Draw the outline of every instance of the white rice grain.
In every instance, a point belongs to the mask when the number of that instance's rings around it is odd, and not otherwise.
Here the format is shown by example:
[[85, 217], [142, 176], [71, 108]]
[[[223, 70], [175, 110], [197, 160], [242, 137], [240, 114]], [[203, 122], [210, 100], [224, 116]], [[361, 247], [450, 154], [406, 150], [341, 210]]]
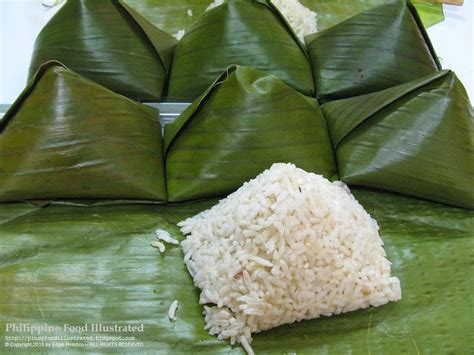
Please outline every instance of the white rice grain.
[[249, 355], [254, 355], [254, 352], [245, 336], [241, 336], [240, 338], [240, 342], [242, 345], [244, 349], [247, 353]]
[[170, 233], [164, 230], [158, 229], [155, 232], [156, 235], [158, 239], [165, 242], [170, 244], [179, 245], [179, 241], [171, 237]]
[[176, 315], [179, 304], [177, 300], [174, 300], [171, 304], [168, 311], [168, 316], [169, 320], [173, 322], [177, 320], [177, 316]]
[[153, 241], [149, 244], [153, 247], [156, 248], [161, 252], [159, 253], [164, 253], [166, 249], [164, 244], [158, 241]]
[[173, 33], [173, 37], [177, 39], [179, 42], [185, 34], [186, 33], [184, 29], [181, 29], [179, 30], [174, 34]]

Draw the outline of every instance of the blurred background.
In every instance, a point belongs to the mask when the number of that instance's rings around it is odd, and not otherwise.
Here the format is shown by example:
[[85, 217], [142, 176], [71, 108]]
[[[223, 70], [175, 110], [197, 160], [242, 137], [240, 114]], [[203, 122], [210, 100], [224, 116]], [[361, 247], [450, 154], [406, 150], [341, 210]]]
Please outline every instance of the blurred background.
[[[0, 104], [11, 104], [23, 89], [26, 83], [29, 64], [35, 38], [41, 29], [60, 7], [61, 5], [49, 8], [42, 5], [55, 2], [51, 0], [0, 0]], [[463, 6], [444, 5], [445, 20], [427, 29], [442, 64], [445, 69], [451, 69], [455, 71], [465, 85], [472, 103], [474, 98], [474, 75], [473, 71], [474, 57], [474, 9], [473, 0], [466, 0]], [[201, 0], [207, 4], [210, 0]]]

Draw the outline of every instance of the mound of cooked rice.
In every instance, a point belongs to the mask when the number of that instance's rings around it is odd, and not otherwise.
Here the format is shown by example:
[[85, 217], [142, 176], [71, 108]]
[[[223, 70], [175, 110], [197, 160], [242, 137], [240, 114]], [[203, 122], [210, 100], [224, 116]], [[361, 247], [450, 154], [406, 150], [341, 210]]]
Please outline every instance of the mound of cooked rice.
[[196, 286], [201, 289], [200, 303], [204, 304], [206, 328], [220, 339], [230, 339], [231, 343], [240, 342], [250, 351], [251, 334], [296, 321], [343, 313], [373, 306], [379, 306], [402, 298], [399, 279], [390, 275], [390, 263], [387, 259], [376, 223], [352, 195], [344, 184], [332, 183], [321, 176], [297, 168], [292, 164], [274, 164], [274, 165], [208, 210], [179, 223], [182, 231], [188, 237], [181, 243], [185, 256], [184, 260]]

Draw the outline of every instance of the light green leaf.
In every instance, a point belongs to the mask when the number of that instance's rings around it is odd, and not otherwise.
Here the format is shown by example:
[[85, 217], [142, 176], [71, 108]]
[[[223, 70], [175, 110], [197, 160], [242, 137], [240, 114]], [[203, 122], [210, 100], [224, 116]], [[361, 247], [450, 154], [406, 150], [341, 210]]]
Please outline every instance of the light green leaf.
[[[150, 245], [156, 228], [168, 230], [174, 238], [183, 239], [175, 223], [213, 205], [215, 200], [181, 206], [131, 206], [71, 207], [54, 205], [32, 211], [30, 206], [0, 205], [0, 216], [11, 214], [14, 209], [17, 216], [0, 223], [0, 337], [5, 337], [5, 323], [23, 323], [59, 325], [92, 323], [144, 325], [144, 333], [132, 333], [144, 347], [113, 349], [130, 353], [154, 353], [245, 354], [239, 346], [234, 348], [206, 333], [198, 294], [184, 265], [180, 248], [171, 245], [163, 255]], [[252, 345], [257, 354], [291, 353], [321, 353], [390, 354], [394, 351], [410, 353], [436, 353], [440, 351], [463, 354], [474, 352], [471, 339], [472, 319], [469, 311], [473, 306], [472, 296], [474, 283], [472, 263], [474, 212], [379, 192], [356, 190], [355, 196], [379, 222], [389, 260], [393, 262], [392, 271], [401, 281], [403, 296], [401, 302], [327, 318], [322, 318], [280, 327], [256, 335]], [[169, 322], [167, 315], [168, 308], [175, 298], [180, 303], [176, 322]], [[107, 352], [104, 348], [84, 347], [85, 352]], [[67, 335], [62, 330], [47, 335]], [[95, 335], [89, 331], [80, 335]], [[1, 341], [0, 350], [6, 351]]]

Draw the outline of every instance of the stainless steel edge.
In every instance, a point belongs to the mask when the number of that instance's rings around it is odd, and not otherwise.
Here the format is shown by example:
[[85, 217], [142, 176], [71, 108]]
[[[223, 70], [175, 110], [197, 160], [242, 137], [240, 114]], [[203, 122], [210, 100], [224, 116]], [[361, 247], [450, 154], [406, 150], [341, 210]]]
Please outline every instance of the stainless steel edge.
[[[159, 120], [162, 126], [163, 126], [173, 121], [191, 104], [187, 103], [178, 103], [169, 102], [165, 103], [146, 103], [146, 105], [153, 107], [159, 110]], [[0, 120], [2, 119], [5, 113], [12, 104], [0, 104]]]

